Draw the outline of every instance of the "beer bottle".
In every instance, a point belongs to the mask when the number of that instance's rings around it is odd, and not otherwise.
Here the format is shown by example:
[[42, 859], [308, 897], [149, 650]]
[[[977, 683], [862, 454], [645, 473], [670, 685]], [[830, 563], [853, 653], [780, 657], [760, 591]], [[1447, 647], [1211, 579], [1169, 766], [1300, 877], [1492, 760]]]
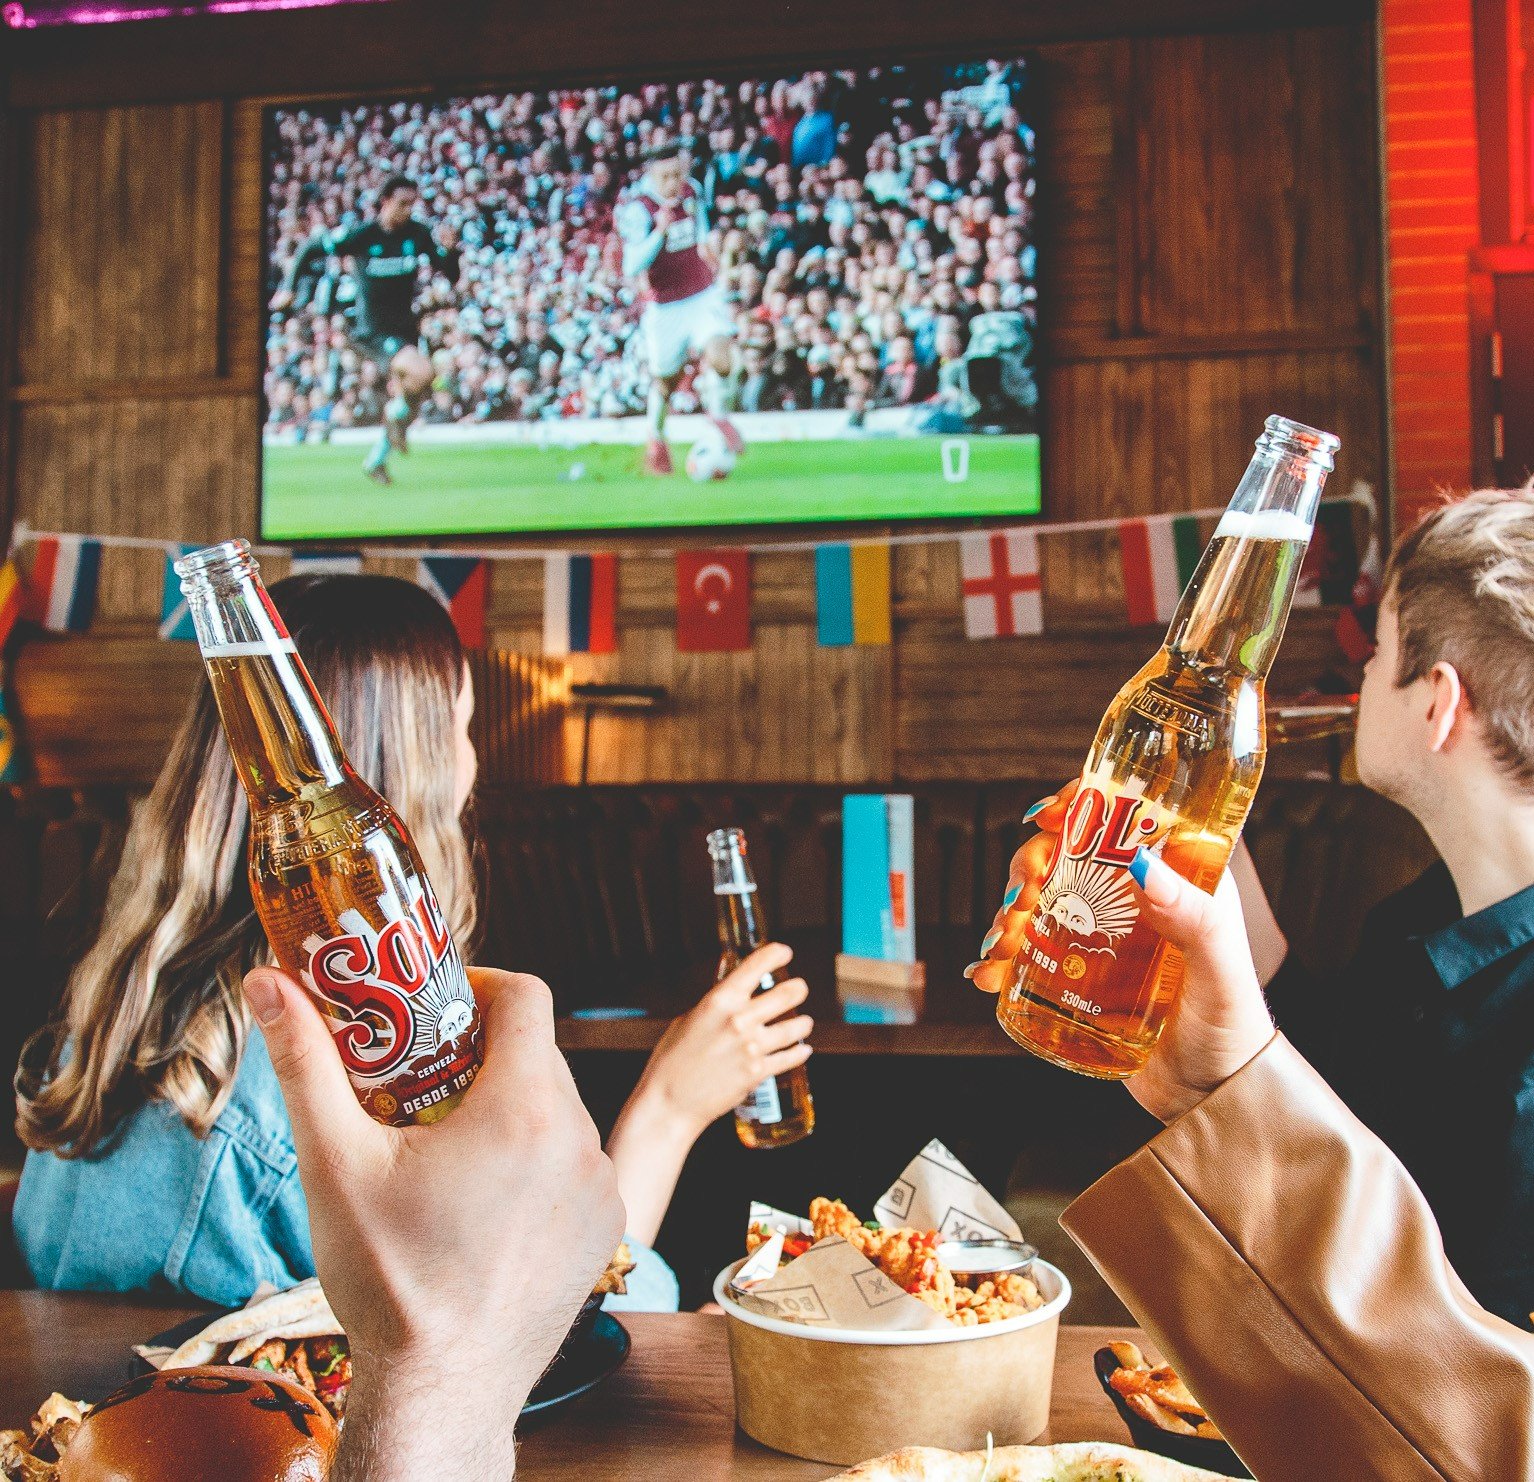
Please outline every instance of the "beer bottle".
[[176, 562], [233, 760], [249, 804], [249, 876], [253, 901], [277, 963], [308, 989], [329, 1021], [331, 1033], [360, 1102], [374, 1119], [390, 1125], [435, 1122], [455, 1106], [481, 1066], [480, 1022], [467, 976], [408, 832], [395, 812], [349, 765], [323, 703], [268, 593], [246, 541], [234, 540], [185, 555]]
[[[711, 831], [706, 841], [711, 858], [721, 949], [716, 981], [724, 979], [746, 956], [769, 941], [762, 916], [759, 891], [749, 860], [745, 836], [738, 827]], [[810, 1135], [814, 1128], [814, 1110], [806, 1066], [801, 1064], [782, 1074], [766, 1078], [735, 1112], [736, 1133], [747, 1148], [785, 1147]], [[765, 975], [755, 991], [764, 992], [780, 980], [779, 973]]]
[[1046, 1060], [1087, 1075], [1122, 1079], [1140, 1070], [1156, 1042], [1183, 976], [1182, 956], [1142, 921], [1126, 867], [1143, 845], [1203, 890], [1216, 885], [1243, 827], [1265, 761], [1264, 684], [1283, 632], [1338, 438], [1274, 415], [1180, 602], [1163, 647], [1119, 692], [1100, 725], [996, 1012], [1009, 1036]]

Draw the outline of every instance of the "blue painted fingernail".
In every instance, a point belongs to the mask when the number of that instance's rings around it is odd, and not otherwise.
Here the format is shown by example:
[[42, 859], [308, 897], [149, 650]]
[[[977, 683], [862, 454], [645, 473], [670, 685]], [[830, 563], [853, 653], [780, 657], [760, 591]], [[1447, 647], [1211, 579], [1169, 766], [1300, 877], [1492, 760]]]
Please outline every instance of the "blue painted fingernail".
[[1034, 804], [1025, 814], [1022, 820], [1025, 825], [1030, 822], [1040, 813], [1046, 808], [1053, 799], [1045, 799]]
[[1148, 875], [1151, 861], [1151, 854], [1141, 845], [1136, 851], [1128, 867], [1129, 872], [1135, 883], [1143, 889]]
[[1000, 927], [994, 927], [987, 935], [982, 942], [981, 947], [982, 954], [987, 954], [999, 942], [1004, 930]]
[[972, 980], [975, 972], [982, 966], [982, 962], [978, 961], [970, 964], [964, 969], [962, 975], [964, 978]]
[[1010, 909], [1020, 894], [1021, 890], [1021, 883], [1010, 887], [1004, 896], [1002, 905], [1004, 909]]

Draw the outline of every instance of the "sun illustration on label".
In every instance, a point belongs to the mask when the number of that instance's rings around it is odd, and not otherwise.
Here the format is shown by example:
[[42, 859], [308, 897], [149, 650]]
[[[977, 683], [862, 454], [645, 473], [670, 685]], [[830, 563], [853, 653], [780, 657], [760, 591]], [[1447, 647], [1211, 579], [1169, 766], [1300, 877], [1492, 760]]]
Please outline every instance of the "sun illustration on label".
[[449, 1001], [439, 1016], [436, 1031], [438, 1048], [467, 1031], [472, 1023], [472, 1006], [470, 1002], [460, 999], [454, 999]]
[[1138, 917], [1138, 906], [1124, 871], [1087, 860], [1065, 860], [1060, 863], [1042, 892], [1037, 908], [1040, 919], [1051, 921], [1064, 933], [1079, 938], [1101, 935], [1111, 943], [1128, 935]]

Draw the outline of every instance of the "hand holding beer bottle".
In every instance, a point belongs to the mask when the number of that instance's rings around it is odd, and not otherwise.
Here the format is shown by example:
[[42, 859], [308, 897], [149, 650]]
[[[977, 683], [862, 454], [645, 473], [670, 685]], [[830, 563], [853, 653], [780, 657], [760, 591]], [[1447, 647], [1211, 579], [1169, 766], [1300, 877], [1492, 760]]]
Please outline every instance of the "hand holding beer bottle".
[[[1004, 971], [979, 963], [971, 975], [1000, 989], [997, 1018], [1010, 1036], [1042, 1058], [1087, 1075], [1120, 1079], [1137, 1073], [1154, 1047], [1182, 981], [1183, 959], [1148, 923], [1129, 881], [1128, 866], [1143, 846], [1203, 891], [1219, 881], [1243, 825], [1266, 760], [1263, 686], [1281, 640], [1337, 438], [1283, 418], [1270, 416], [1251, 462], [1179, 604], [1163, 647], [1118, 694], [1099, 727], [1078, 785], [1057, 803], [1065, 809], [1057, 833], [1044, 835], [1035, 896], [1008, 899], [1012, 919], [1028, 912]], [[1006, 930], [993, 930], [981, 947], [988, 957], [1002, 948]]]
[[[1144, 1108], [1166, 1123], [1185, 1113], [1253, 1058], [1271, 1038], [1275, 1030], [1258, 982], [1241, 905], [1228, 869], [1211, 895], [1196, 889], [1151, 854], [1143, 852], [1129, 870], [1135, 897], [1148, 922], [1180, 950], [1185, 964], [1184, 986], [1144, 1067], [1124, 1082]], [[997, 993], [1005, 984], [1079, 783], [1075, 781], [1035, 806], [1026, 817], [1041, 831], [1022, 845], [1013, 857], [1004, 903], [993, 924], [988, 955], [968, 971], [977, 988]]]
[[305, 987], [320, 1007], [357, 1096], [373, 1119], [393, 1126], [436, 1121], [455, 1106], [481, 1066], [480, 1021], [467, 976], [406, 827], [387, 802], [358, 776], [344, 756], [332, 722], [263, 583], [247, 542], [236, 540], [185, 555], [176, 562], [237, 774], [250, 804], [249, 869], [252, 898], [278, 964]]
[[[712, 831], [707, 840], [712, 866], [722, 954], [715, 980], [723, 984], [748, 956], [768, 943], [759, 894], [743, 832], [735, 827]], [[790, 1145], [810, 1135], [815, 1125], [813, 1100], [802, 1058], [765, 1077], [735, 1110], [736, 1132], [744, 1146], [755, 1149]], [[785, 981], [782, 974], [778, 970], [764, 974], [752, 992], [758, 997], [767, 997]], [[781, 1061], [789, 1060], [780, 1044], [777, 1053]]]

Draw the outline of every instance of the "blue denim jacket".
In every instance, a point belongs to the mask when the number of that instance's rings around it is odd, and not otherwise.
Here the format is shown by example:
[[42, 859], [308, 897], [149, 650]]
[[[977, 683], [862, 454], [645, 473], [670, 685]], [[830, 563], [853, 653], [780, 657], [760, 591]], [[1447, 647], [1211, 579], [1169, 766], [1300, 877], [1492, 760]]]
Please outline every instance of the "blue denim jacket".
[[[263, 1280], [283, 1289], [314, 1274], [307, 1207], [298, 1176], [290, 1124], [262, 1035], [250, 1034], [230, 1099], [206, 1139], [198, 1139], [169, 1105], [153, 1101], [132, 1114], [100, 1150], [88, 1158], [68, 1159], [32, 1152], [27, 1157], [13, 1213], [17, 1244], [37, 1285], [48, 1289], [111, 1291], [176, 1289], [225, 1307], [243, 1304]], [[638, 1266], [628, 1279], [628, 1295], [609, 1298], [606, 1306], [631, 1310], [676, 1310], [679, 1298], [676, 1276], [653, 1250], [630, 1241]]]

